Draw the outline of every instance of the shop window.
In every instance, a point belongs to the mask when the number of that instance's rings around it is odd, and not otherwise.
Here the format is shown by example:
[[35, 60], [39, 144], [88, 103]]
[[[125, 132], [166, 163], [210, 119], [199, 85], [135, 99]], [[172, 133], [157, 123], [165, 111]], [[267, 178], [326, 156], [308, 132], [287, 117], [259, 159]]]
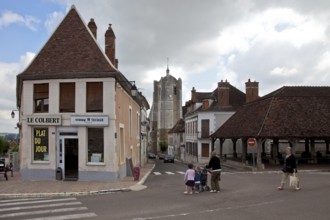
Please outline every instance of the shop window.
[[104, 129], [102, 128], [88, 128], [88, 162], [104, 162]]
[[60, 112], [75, 112], [75, 83], [60, 83]]
[[86, 103], [86, 112], [103, 112], [103, 83], [101, 82], [87, 82], [87, 86]]
[[48, 128], [34, 128], [33, 131], [33, 160], [36, 161], [47, 161], [49, 160], [49, 156], [48, 137]]
[[48, 112], [49, 106], [49, 84], [47, 83], [43, 84], [34, 84], [34, 92], [33, 96], [34, 102], [34, 112], [37, 113]]

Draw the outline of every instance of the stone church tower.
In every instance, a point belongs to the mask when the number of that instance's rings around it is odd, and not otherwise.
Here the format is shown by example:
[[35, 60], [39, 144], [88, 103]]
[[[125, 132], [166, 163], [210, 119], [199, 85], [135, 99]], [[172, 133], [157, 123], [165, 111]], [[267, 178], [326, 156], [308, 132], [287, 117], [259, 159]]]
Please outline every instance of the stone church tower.
[[176, 123], [182, 116], [182, 80], [174, 78], [170, 73], [168, 66], [166, 72], [166, 77], [161, 77], [160, 81], [154, 81], [153, 102], [149, 117], [150, 119], [150, 150], [156, 153], [160, 151], [159, 142], [162, 141], [166, 141], [168, 144], [168, 132]]

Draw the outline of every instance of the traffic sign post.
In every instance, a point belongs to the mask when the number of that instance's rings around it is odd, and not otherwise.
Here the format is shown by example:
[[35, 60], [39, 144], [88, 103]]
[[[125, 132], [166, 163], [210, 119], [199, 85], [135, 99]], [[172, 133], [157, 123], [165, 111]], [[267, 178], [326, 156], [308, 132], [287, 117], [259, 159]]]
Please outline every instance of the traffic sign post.
[[249, 147], [253, 147], [252, 160], [253, 158], [253, 165], [254, 169], [256, 167], [255, 164], [255, 153], [256, 139], [254, 138], [249, 138], [247, 141], [247, 143]]
[[256, 144], [256, 139], [254, 138], [249, 138], [248, 141], [248, 146], [250, 147], [254, 147]]

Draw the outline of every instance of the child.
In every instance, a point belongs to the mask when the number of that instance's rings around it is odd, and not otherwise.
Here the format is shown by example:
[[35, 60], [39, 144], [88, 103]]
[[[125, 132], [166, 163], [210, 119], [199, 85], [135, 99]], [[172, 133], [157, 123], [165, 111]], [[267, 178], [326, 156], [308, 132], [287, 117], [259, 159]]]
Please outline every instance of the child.
[[195, 170], [193, 168], [193, 164], [189, 163], [188, 166], [188, 168], [186, 172], [185, 171], [184, 179], [186, 187], [186, 192], [185, 190], [184, 194], [192, 194], [192, 190], [195, 184]]
[[201, 192], [201, 171], [200, 167], [196, 167], [195, 172], [195, 193], [197, 193]]

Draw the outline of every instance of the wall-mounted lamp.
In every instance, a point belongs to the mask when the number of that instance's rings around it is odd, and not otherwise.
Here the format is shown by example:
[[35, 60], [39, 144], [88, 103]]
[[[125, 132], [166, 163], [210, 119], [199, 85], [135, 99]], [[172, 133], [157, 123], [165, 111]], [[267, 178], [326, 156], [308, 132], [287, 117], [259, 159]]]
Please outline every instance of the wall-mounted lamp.
[[18, 122], [16, 125], [15, 129], [18, 129], [16, 128], [20, 129], [21, 127], [21, 123]]
[[138, 92], [136, 85], [135, 86], [135, 81], [116, 81], [119, 82], [124, 82], [128, 83], [128, 82], [132, 84], [131, 87], [130, 91], [131, 89], [131, 94], [134, 98], [137, 94], [137, 90]]
[[148, 135], [144, 133], [143, 133], [139, 134], [141, 135], [141, 139], [144, 140], [142, 139]]
[[13, 111], [19, 111], [17, 110], [12, 110], [11, 115], [11, 116], [14, 120], [15, 116], [15, 112]]

